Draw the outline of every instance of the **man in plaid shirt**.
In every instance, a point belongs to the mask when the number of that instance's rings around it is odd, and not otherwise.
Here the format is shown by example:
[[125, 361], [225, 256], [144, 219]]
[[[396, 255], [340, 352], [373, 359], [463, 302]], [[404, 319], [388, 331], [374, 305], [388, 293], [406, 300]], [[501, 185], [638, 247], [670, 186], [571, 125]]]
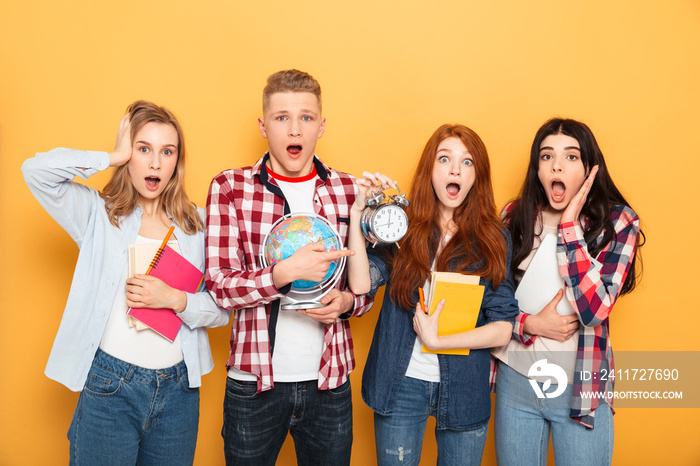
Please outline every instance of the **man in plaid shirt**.
[[221, 172], [212, 181], [207, 202], [207, 286], [220, 306], [234, 311], [222, 434], [224, 439], [227, 464], [274, 464], [288, 431], [294, 439], [299, 464], [349, 464], [352, 441], [352, 407], [349, 374], [355, 364], [348, 318], [364, 314], [373, 305], [370, 297], [353, 295], [345, 285], [344, 277], [322, 300], [324, 307], [296, 311], [281, 308], [294, 280], [321, 281], [333, 260], [355, 253], [351, 251], [326, 251], [323, 245], [310, 244], [301, 248], [290, 257], [266, 268], [259, 259], [264, 238], [276, 221], [288, 213], [313, 212], [327, 219], [340, 234], [343, 244], [347, 244], [349, 212], [355, 198], [354, 178], [347, 174], [330, 169], [314, 155], [316, 142], [325, 132], [325, 120], [321, 114], [320, 86], [312, 76], [296, 70], [287, 70], [270, 75], [263, 94], [263, 118], [258, 120], [261, 133], [268, 141], [268, 152], [253, 166]]

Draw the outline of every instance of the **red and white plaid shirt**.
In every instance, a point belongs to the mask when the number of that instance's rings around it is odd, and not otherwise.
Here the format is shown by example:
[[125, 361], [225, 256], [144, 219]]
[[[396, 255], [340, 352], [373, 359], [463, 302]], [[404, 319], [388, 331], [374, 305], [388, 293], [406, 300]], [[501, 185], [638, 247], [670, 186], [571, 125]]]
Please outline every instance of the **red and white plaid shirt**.
[[[211, 183], [207, 201], [206, 270], [205, 281], [211, 293], [221, 308], [233, 310], [230, 356], [226, 366], [257, 375], [258, 392], [273, 388], [272, 358], [268, 321], [273, 306], [289, 290], [290, 284], [279, 291], [272, 281], [272, 266], [264, 267], [259, 256], [264, 239], [276, 221], [289, 211], [285, 198], [275, 180], [269, 176], [266, 166], [269, 154], [265, 154], [254, 166], [224, 171], [215, 177]], [[350, 209], [355, 199], [355, 184], [352, 176], [329, 168], [315, 157], [314, 162], [318, 175], [314, 196], [314, 211], [328, 220], [340, 234], [343, 244], [347, 245]], [[339, 318], [332, 324], [326, 325], [318, 381], [318, 389], [332, 389], [344, 384], [355, 365], [350, 327], [347, 320]], [[340, 317], [360, 316], [372, 307], [372, 297], [355, 295], [354, 310]], [[344, 276], [335, 287], [349, 293]]]

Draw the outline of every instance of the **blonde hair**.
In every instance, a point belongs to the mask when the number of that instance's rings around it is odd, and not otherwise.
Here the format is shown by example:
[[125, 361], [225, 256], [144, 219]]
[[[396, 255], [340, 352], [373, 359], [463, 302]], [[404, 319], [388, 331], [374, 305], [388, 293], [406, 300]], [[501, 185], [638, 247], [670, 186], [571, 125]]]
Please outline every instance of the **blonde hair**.
[[317, 80], [308, 73], [294, 69], [289, 70], [285, 70], [274, 73], [268, 77], [266, 86], [263, 91], [263, 112], [267, 109], [272, 94], [284, 92], [307, 92], [311, 93], [317, 97], [320, 108], [321, 106], [321, 87]]
[[[186, 154], [183, 131], [176, 117], [167, 109], [147, 101], [136, 101], [127, 107], [127, 112], [130, 117], [132, 142], [140, 129], [149, 122], [173, 125], [178, 135], [177, 164], [173, 174], [159, 198], [160, 203], [166, 213], [170, 217], [188, 234], [193, 234], [199, 231], [204, 231], [204, 226], [195, 204], [188, 199], [184, 188], [185, 166]], [[110, 221], [114, 226], [119, 227], [121, 219], [131, 214], [138, 204], [138, 193], [131, 180], [128, 169], [128, 163], [116, 168], [111, 178], [99, 194], [105, 201], [105, 208]]]

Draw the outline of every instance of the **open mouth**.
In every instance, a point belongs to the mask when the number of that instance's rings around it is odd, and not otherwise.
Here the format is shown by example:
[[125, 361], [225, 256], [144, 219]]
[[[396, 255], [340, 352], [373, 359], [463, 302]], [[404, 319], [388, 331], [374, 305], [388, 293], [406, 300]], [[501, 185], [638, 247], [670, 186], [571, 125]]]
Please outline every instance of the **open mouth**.
[[551, 186], [551, 191], [553, 199], [560, 202], [563, 198], [566, 190], [565, 184], [559, 180], [553, 180]]
[[293, 156], [297, 156], [301, 153], [302, 149], [302, 146], [300, 145], [291, 145], [287, 147], [287, 153]]
[[446, 190], [449, 196], [453, 198], [456, 198], [461, 190], [461, 186], [459, 184], [455, 183], [449, 183], [446, 188]]
[[156, 191], [160, 183], [160, 178], [154, 176], [150, 176], [145, 178], [146, 186], [149, 190]]

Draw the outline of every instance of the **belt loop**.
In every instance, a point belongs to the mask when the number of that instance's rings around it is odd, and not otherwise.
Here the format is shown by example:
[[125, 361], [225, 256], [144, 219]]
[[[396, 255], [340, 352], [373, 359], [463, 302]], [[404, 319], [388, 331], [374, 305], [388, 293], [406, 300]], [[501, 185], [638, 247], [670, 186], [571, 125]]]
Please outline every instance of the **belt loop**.
[[129, 367], [124, 378], [127, 382], [131, 380], [135, 371], [136, 371], [137, 366], [136, 366], [132, 364], [128, 364], [128, 368]]
[[188, 370], [185, 361], [184, 360], [177, 364], [177, 379], [178, 381], [182, 379], [184, 377], [188, 377]]

